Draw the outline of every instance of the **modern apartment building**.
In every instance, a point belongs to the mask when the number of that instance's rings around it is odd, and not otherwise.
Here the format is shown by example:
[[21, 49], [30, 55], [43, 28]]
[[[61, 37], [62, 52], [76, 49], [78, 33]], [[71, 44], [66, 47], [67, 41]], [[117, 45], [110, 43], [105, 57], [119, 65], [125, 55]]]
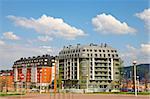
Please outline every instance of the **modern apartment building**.
[[59, 75], [62, 77], [65, 89], [66, 88], [71, 87], [83, 89], [90, 88], [98, 88], [102, 90], [100, 91], [105, 91], [113, 87], [114, 88], [118, 88], [119, 86], [119, 80], [120, 70], [119, 69], [121, 65], [121, 60], [117, 52], [117, 50], [106, 44], [102, 44], [98, 45], [97, 44], [83, 45], [78, 44], [75, 46], [70, 45], [68, 46], [63, 48], [59, 53]]
[[[20, 84], [24, 83], [23, 84], [24, 88], [31, 89], [32, 87], [36, 88], [34, 87], [38, 88], [42, 87], [42, 89], [49, 89], [51, 84], [54, 79], [55, 69], [54, 70], [55, 61], [55, 57], [48, 55], [41, 55], [43, 56], [39, 56], [35, 57], [36, 56], [26, 58], [22, 58], [14, 62], [13, 68], [14, 74], [14, 79], [15, 87], [18, 88]], [[23, 78], [21, 77], [22, 75], [23, 77]]]

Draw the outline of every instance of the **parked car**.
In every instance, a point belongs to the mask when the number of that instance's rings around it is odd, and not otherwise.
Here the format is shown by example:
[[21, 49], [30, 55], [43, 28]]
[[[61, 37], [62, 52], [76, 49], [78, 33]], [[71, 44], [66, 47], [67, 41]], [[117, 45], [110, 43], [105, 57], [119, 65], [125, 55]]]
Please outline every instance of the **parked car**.
[[123, 92], [128, 92], [128, 89], [126, 88], [121, 88], [120, 91]]

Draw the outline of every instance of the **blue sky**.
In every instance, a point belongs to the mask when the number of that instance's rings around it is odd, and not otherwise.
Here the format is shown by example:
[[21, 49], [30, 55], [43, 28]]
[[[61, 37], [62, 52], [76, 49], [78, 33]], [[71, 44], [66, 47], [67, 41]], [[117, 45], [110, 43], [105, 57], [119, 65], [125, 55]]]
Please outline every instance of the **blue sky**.
[[[95, 43], [99, 44], [102, 43], [107, 43], [118, 50], [123, 60], [125, 65], [130, 65], [135, 58], [139, 63], [147, 62], [150, 50], [149, 37], [149, 30], [150, 22], [148, 21], [150, 16], [149, 1], [147, 0], [85, 0], [10, 0], [0, 0], [0, 65], [0, 69], [4, 69], [11, 68], [15, 60], [21, 57], [26, 57], [36, 55], [41, 55], [46, 53], [54, 55], [57, 55], [58, 51], [65, 45], [75, 45], [78, 43], [84, 44]], [[52, 25], [55, 29], [50, 28]]]

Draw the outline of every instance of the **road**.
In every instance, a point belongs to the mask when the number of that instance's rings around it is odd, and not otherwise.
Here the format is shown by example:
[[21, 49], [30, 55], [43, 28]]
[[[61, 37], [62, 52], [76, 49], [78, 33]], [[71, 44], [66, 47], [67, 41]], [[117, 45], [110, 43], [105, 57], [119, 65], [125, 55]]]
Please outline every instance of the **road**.
[[54, 96], [55, 95], [45, 94], [27, 94], [29, 95], [19, 96], [14, 96], [0, 97], [0, 99], [150, 99], [150, 96], [146, 95], [148, 96], [142, 96], [142, 95], [135, 97], [137, 96], [131, 95], [116, 95], [110, 94], [112, 95], [108, 94], [110, 95], [94, 94], [58, 94]]

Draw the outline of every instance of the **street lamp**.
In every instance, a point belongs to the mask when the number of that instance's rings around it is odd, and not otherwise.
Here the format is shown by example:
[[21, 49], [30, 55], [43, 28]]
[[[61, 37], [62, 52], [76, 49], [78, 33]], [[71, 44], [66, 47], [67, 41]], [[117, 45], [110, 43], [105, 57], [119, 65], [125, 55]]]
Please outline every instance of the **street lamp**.
[[42, 76], [42, 68], [40, 71], [40, 95], [41, 93], [41, 88], [42, 78], [41, 80]]
[[136, 63], [138, 62], [134, 61], [133, 60], [134, 72], [134, 84], [135, 96], [137, 96], [136, 83]]
[[139, 76], [137, 76], [138, 84], [138, 93], [139, 91], [139, 84], [140, 80], [139, 82]]

